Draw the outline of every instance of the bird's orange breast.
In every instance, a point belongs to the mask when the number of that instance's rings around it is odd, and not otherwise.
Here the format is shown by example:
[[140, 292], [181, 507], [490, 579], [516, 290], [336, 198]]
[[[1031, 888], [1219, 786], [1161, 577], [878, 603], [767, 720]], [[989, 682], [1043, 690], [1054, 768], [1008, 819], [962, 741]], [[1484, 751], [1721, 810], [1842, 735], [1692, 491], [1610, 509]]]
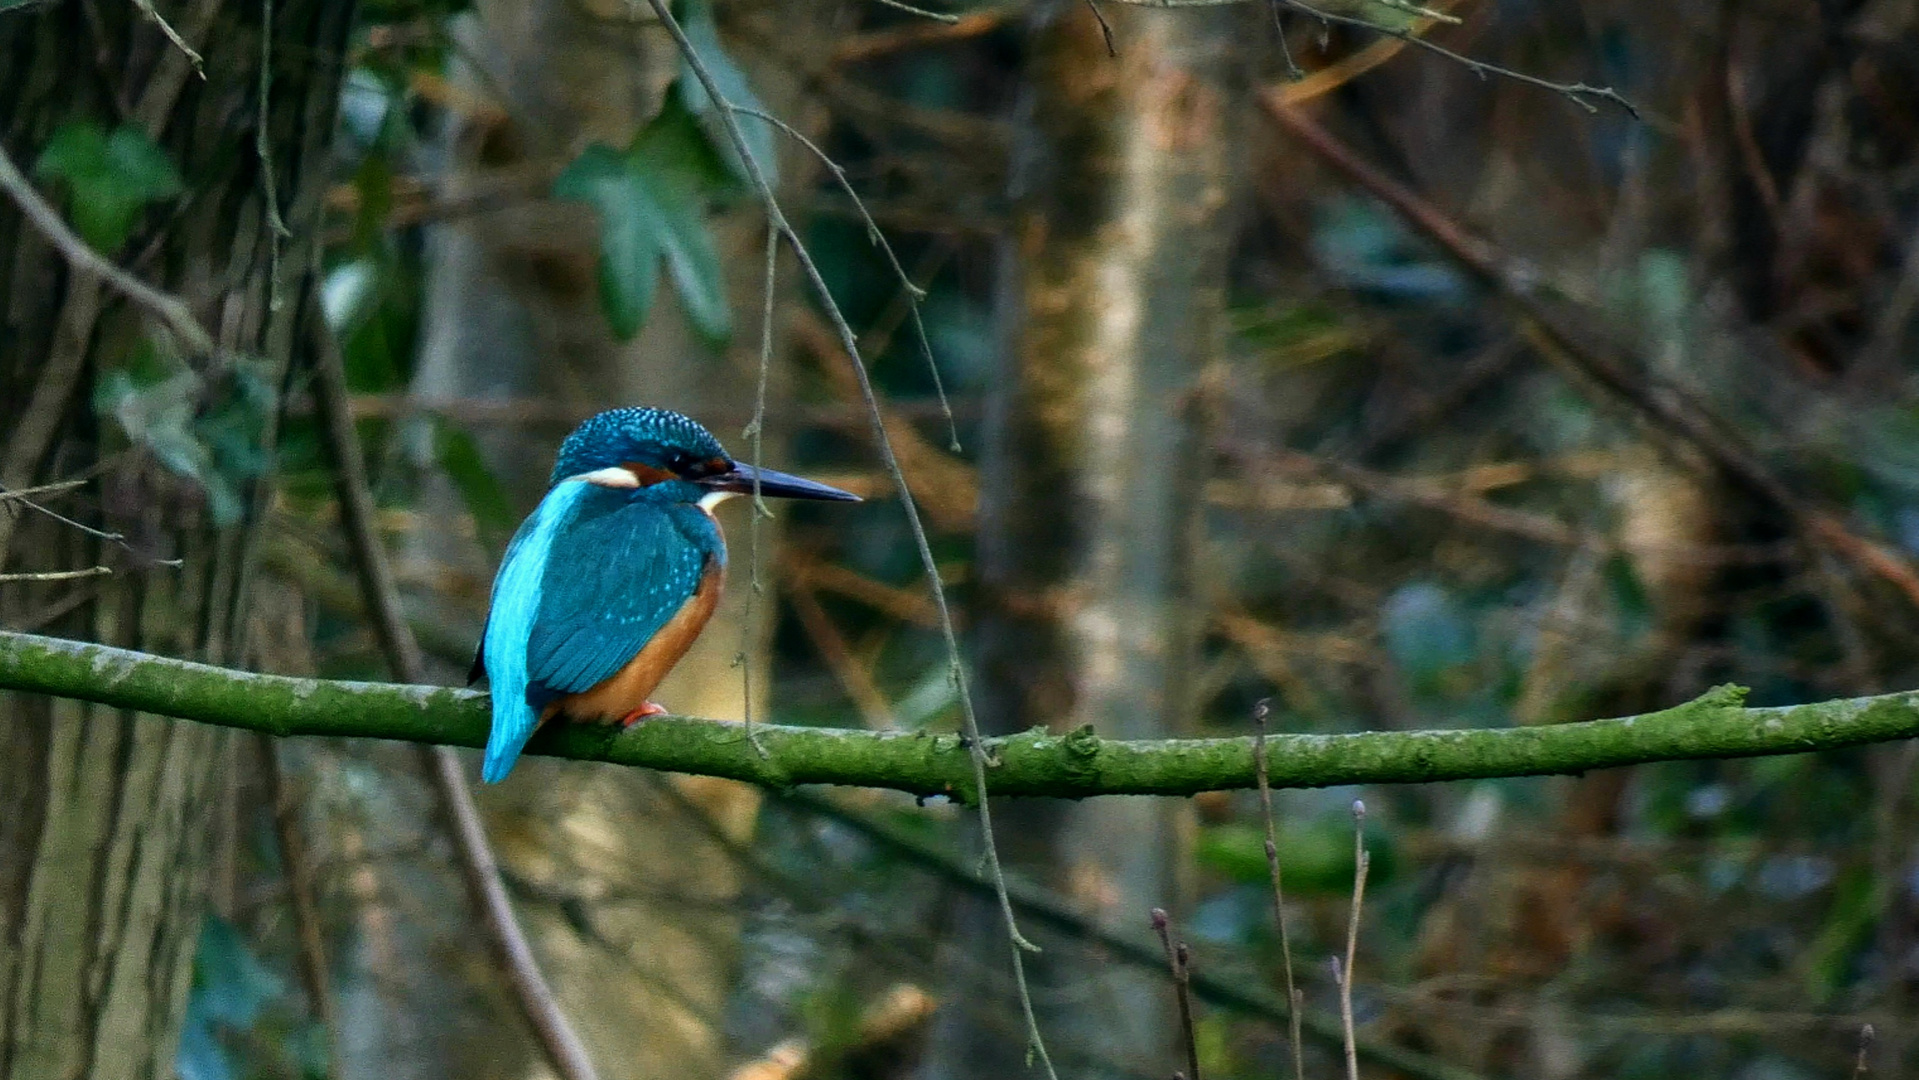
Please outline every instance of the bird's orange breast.
[[577, 720], [619, 720], [640, 709], [670, 670], [680, 661], [712, 617], [721, 596], [724, 572], [718, 560], [709, 559], [694, 595], [652, 637], [633, 658], [611, 677], [581, 693], [562, 696], [546, 708], [546, 715], [558, 713]]

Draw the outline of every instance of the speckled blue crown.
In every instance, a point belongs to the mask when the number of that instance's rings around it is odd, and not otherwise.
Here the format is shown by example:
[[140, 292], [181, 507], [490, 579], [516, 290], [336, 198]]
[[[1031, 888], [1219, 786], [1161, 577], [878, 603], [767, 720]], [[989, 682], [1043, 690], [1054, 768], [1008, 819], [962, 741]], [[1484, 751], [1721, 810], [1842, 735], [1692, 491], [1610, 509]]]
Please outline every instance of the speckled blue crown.
[[662, 408], [630, 407], [601, 412], [582, 423], [563, 442], [549, 483], [556, 484], [569, 477], [633, 461], [665, 469], [675, 456], [686, 455], [697, 461], [728, 456], [716, 438], [699, 423], [679, 413]]

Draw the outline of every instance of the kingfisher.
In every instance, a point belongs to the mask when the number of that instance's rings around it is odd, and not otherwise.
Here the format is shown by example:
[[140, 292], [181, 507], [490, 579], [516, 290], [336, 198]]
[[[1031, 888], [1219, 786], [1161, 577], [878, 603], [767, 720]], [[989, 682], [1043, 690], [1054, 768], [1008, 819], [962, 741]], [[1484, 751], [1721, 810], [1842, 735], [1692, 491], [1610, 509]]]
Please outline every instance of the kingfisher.
[[485, 782], [504, 780], [536, 727], [552, 717], [631, 724], [667, 712], [649, 696], [697, 638], [718, 607], [727, 551], [713, 508], [737, 494], [848, 502], [860, 501], [857, 495], [799, 477], [734, 461], [706, 428], [680, 413], [660, 408], [630, 407], [601, 412], [582, 423], [562, 442], [545, 496], [512, 537], [493, 584], [490, 611], [468, 684], [485, 674], [491, 686], [492, 721], [482, 769]]

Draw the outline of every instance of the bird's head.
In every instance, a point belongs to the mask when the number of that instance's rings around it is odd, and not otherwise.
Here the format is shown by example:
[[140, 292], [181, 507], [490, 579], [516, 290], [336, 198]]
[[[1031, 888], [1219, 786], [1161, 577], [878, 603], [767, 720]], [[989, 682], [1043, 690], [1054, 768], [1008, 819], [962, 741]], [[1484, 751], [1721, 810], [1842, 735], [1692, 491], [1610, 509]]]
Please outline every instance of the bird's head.
[[834, 501], [860, 501], [852, 493], [787, 474], [734, 461], [708, 429], [680, 413], [658, 408], [632, 407], [600, 412], [577, 427], [562, 444], [550, 483], [578, 479], [611, 487], [648, 489], [671, 500], [709, 505], [733, 494], [759, 492], [765, 496]]

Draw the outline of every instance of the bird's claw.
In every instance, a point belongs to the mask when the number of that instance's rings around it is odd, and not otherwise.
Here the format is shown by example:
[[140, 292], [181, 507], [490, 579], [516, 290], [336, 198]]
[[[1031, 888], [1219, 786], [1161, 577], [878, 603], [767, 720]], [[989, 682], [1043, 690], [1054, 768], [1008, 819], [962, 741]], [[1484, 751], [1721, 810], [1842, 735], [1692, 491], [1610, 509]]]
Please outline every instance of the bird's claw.
[[665, 707], [650, 701], [646, 701], [638, 708], [627, 714], [620, 721], [620, 726], [624, 729], [629, 729], [655, 716], [667, 715], [669, 711]]

